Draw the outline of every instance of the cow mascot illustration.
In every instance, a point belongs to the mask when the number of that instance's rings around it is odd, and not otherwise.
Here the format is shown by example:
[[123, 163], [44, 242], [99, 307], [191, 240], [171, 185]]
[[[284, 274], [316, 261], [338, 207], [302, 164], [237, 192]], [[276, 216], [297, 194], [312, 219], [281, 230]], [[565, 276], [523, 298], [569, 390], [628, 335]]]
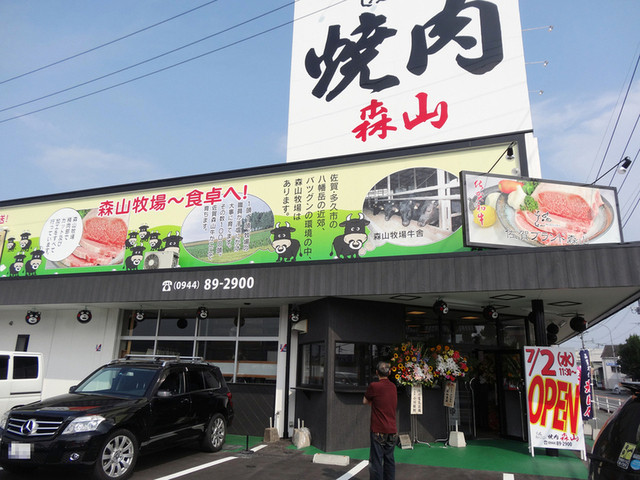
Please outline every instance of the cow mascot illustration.
[[344, 233], [334, 238], [333, 243], [333, 247], [329, 255], [334, 257], [334, 250], [336, 258], [345, 259], [355, 259], [359, 258], [359, 252], [368, 238], [366, 231], [366, 227], [370, 222], [364, 218], [363, 213], [359, 212], [359, 219], [352, 219], [350, 214], [347, 216], [345, 221], [339, 224], [340, 227], [344, 227]]
[[[296, 229], [290, 226], [289, 222], [286, 222], [286, 226], [280, 226], [280, 222], [277, 222], [274, 228], [270, 232], [273, 236], [272, 245], [278, 256], [276, 263], [289, 261], [294, 262], [298, 253], [300, 246], [300, 242], [296, 239], [291, 238], [291, 234]], [[303, 256], [301, 252], [299, 256]]]
[[125, 246], [127, 249], [131, 249], [137, 245], [138, 232], [136, 231], [132, 231], [128, 233], [128, 237], [125, 241]]
[[128, 271], [137, 270], [139, 265], [143, 262], [145, 247], [143, 246], [135, 246], [131, 248], [131, 255], [125, 259], [125, 269]]
[[159, 237], [159, 232], [153, 231], [154, 232], [149, 232], [148, 239], [150, 248], [152, 251], [156, 251], [160, 250], [162, 245], [162, 241]]
[[31, 254], [32, 258], [26, 262], [25, 267], [25, 276], [31, 276], [36, 275], [36, 272], [40, 266], [42, 262], [42, 256], [44, 253], [44, 251], [37, 249], [39, 250], [34, 250]]
[[14, 261], [9, 267], [9, 276], [11, 277], [18, 276], [22, 270], [24, 266], [24, 261], [26, 257], [22, 252], [14, 256]]
[[180, 251], [180, 242], [184, 238], [180, 236], [180, 231], [176, 231], [175, 233], [169, 232], [167, 236], [163, 240], [165, 244], [161, 251], [171, 251], [179, 255]]
[[27, 252], [29, 251], [32, 245], [32, 242], [30, 238], [29, 238], [31, 234], [29, 232], [25, 232], [21, 234], [20, 245], [22, 251]]
[[141, 242], [143, 242], [147, 240], [149, 232], [148, 231], [149, 226], [145, 224], [139, 227], [139, 238]]

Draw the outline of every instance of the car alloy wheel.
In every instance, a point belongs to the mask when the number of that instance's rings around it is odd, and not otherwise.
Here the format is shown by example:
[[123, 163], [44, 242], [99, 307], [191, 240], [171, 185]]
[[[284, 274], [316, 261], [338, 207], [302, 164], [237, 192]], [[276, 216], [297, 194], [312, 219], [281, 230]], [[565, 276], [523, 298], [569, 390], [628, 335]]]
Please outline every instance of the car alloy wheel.
[[137, 459], [138, 449], [135, 438], [131, 432], [123, 429], [115, 432], [108, 438], [101, 450], [96, 471], [99, 477], [105, 479], [114, 479], [123, 480], [131, 476], [134, 467]]
[[220, 414], [215, 414], [210, 420], [205, 433], [202, 443], [203, 450], [210, 452], [218, 452], [222, 447], [226, 438], [226, 423], [224, 417]]

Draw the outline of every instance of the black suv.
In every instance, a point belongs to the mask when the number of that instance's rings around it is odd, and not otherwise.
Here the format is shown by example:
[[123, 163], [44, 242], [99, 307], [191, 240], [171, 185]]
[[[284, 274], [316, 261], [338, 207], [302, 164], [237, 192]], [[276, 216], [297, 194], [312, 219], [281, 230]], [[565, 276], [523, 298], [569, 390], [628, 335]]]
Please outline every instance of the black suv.
[[640, 383], [622, 382], [622, 386], [631, 392], [631, 397], [607, 420], [595, 442], [590, 455], [589, 474], [588, 479], [593, 480], [640, 480]]
[[70, 388], [70, 393], [16, 408], [6, 412], [0, 421], [0, 466], [11, 472], [30, 470], [40, 466], [81, 466], [91, 468], [95, 479], [124, 480], [132, 474], [141, 449], [148, 450], [171, 446], [182, 440], [198, 440], [205, 451], [214, 452], [221, 449], [226, 437], [226, 432], [233, 419], [232, 396], [219, 368], [203, 361], [190, 358], [171, 359], [156, 357], [130, 356], [112, 362], [96, 370], [78, 385]]

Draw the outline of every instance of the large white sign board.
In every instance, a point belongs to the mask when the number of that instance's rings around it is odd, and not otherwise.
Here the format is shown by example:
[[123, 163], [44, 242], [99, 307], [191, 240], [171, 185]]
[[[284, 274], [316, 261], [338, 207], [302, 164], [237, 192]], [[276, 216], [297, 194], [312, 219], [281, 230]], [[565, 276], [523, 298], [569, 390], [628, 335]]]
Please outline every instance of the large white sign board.
[[287, 162], [400, 148], [532, 130], [522, 42], [518, 2], [511, 0], [301, 0], [296, 3], [292, 60]]

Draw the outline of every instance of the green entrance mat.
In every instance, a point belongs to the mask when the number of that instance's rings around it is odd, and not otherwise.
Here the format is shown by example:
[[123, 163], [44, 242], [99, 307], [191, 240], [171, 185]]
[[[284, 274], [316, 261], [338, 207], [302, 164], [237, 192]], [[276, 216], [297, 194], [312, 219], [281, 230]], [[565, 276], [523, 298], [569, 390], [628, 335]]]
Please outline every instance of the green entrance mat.
[[[490, 440], [475, 440], [467, 441], [467, 446], [458, 448], [447, 446], [440, 442], [433, 443], [429, 445], [421, 443], [414, 444], [413, 449], [404, 449], [396, 448], [395, 453], [395, 459], [397, 463], [442, 467], [461, 468], [465, 469], [569, 478], [574, 479], [588, 479], [588, 464], [580, 459], [580, 453], [576, 451], [559, 450], [557, 457], [547, 456], [544, 449], [535, 449], [535, 457], [531, 457], [527, 443], [503, 439], [492, 439]], [[368, 460], [369, 454], [369, 448], [362, 448], [327, 453], [346, 455], [355, 460]], [[310, 454], [318, 453], [319, 449], [308, 447], [303, 452]]]

